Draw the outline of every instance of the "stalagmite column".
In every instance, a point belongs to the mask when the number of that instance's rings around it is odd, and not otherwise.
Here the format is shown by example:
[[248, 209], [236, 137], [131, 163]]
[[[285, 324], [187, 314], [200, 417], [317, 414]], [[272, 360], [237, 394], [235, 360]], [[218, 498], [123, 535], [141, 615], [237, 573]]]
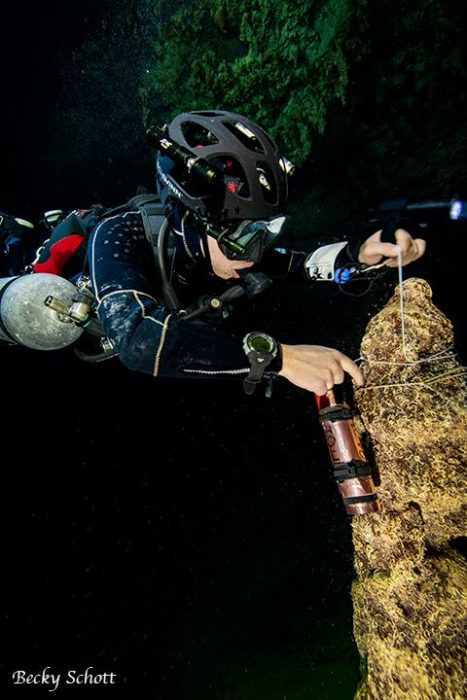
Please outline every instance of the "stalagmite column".
[[355, 638], [362, 658], [363, 679], [355, 696], [356, 700], [463, 700], [467, 697], [467, 481], [467, 417], [465, 371], [452, 351], [453, 331], [450, 321], [432, 304], [430, 287], [424, 280], [412, 278], [403, 283], [405, 350], [403, 346], [399, 287], [389, 302], [369, 323], [361, 346], [365, 386], [354, 394], [364, 427], [370, 437], [376, 465], [381, 512], [354, 518], [352, 523], [357, 577], [353, 590]]

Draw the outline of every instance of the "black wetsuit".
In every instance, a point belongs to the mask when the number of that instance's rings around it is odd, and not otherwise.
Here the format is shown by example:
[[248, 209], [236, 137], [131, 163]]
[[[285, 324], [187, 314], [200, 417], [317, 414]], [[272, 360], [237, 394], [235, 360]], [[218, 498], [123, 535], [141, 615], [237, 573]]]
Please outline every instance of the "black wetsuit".
[[[98, 314], [107, 337], [112, 341], [121, 361], [131, 369], [165, 377], [243, 376], [249, 372], [249, 364], [242, 348], [242, 338], [227, 329], [220, 318], [218, 323], [203, 317], [195, 320], [184, 320], [182, 315], [171, 313], [164, 305], [160, 278], [154, 258], [153, 250], [146, 237], [140, 213], [135, 210], [104, 219], [93, 232], [88, 251], [93, 289], [98, 305]], [[212, 271], [201, 233], [188, 216], [182, 217], [175, 212], [171, 220], [171, 242], [175, 249], [171, 263], [171, 279], [184, 309], [196, 302], [201, 294], [218, 294], [238, 281], [221, 281]], [[267, 252], [261, 264], [261, 269], [272, 278], [289, 274], [307, 279], [303, 264], [306, 255], [278, 249]]]

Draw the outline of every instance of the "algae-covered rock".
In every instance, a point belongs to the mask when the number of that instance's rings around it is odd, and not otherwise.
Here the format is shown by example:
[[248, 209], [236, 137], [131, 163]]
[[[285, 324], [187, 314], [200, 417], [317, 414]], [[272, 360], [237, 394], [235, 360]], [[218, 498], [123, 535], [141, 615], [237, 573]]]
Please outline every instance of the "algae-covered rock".
[[369, 323], [361, 346], [364, 387], [356, 391], [355, 398], [364, 427], [370, 435], [376, 464], [378, 490], [381, 508], [379, 513], [353, 518], [353, 533], [357, 579], [353, 588], [355, 638], [367, 670], [355, 697], [359, 700], [405, 699], [422, 700], [455, 700], [467, 697], [467, 562], [462, 552], [467, 534], [467, 417], [465, 372], [453, 350], [453, 331], [451, 323], [432, 302], [430, 286], [422, 279], [410, 279], [403, 283], [403, 315], [399, 287], [387, 304]]

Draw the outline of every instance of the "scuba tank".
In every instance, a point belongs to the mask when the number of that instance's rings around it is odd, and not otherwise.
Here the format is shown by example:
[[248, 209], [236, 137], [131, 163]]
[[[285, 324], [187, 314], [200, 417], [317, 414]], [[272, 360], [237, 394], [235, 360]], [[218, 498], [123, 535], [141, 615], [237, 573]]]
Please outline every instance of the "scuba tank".
[[337, 403], [333, 391], [328, 391], [325, 396], [316, 396], [319, 413], [319, 419], [323, 428], [333, 468], [333, 472], [345, 507], [346, 513], [350, 515], [360, 515], [379, 511], [379, 505], [370, 466], [366, 459], [359, 436], [354, 424], [352, 411], [346, 403]]
[[90, 305], [87, 311], [82, 306], [83, 302], [79, 298], [80, 290], [71, 282], [56, 275], [44, 273], [37, 273], [0, 279], [0, 339], [10, 344], [19, 344], [33, 349], [44, 350], [60, 349], [72, 344], [80, 337], [84, 329], [79, 324], [86, 320]]

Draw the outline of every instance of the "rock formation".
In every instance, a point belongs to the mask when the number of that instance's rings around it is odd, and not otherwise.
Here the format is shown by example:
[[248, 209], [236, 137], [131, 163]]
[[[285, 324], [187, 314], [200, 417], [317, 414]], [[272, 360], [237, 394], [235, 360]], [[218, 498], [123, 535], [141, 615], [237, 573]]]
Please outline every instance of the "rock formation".
[[413, 278], [403, 282], [403, 315], [401, 311], [399, 286], [385, 307], [369, 322], [361, 346], [364, 387], [354, 393], [364, 430], [369, 434], [377, 472], [376, 479], [381, 509], [379, 513], [355, 517], [352, 523], [357, 578], [353, 586], [354, 633], [362, 660], [363, 675], [355, 700], [459, 700], [467, 698], [467, 566], [466, 553], [467, 531], [467, 417], [465, 372], [453, 349], [453, 330], [450, 321], [431, 301], [431, 289], [424, 280]]

